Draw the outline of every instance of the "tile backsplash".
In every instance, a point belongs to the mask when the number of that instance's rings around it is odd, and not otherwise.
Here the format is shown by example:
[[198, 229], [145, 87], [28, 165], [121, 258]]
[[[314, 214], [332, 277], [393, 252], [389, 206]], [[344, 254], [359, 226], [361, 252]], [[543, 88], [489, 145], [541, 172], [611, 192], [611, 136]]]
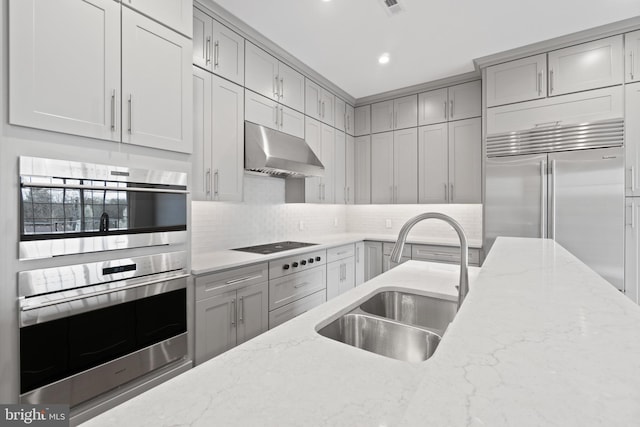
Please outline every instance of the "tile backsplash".
[[[288, 204], [284, 203], [284, 180], [260, 175], [244, 174], [244, 202], [192, 202], [192, 251], [197, 252], [219, 250], [284, 240], [301, 240], [319, 235], [349, 232], [379, 234], [396, 234], [407, 219], [422, 212], [435, 211], [450, 215], [461, 223], [469, 239], [482, 239], [482, 205], [352, 205]], [[423, 236], [436, 239], [456, 237], [455, 233], [444, 223], [437, 221], [425, 221], [412, 229], [411, 236]], [[386, 228], [388, 219], [392, 228]]]

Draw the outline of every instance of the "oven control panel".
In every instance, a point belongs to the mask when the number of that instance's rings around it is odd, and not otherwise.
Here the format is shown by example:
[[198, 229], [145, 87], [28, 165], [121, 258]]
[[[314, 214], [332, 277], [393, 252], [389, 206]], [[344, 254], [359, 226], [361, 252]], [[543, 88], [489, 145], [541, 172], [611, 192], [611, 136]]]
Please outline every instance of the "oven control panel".
[[271, 279], [281, 277], [298, 272], [303, 271], [326, 264], [326, 250], [309, 252], [275, 260], [269, 262], [269, 278]]

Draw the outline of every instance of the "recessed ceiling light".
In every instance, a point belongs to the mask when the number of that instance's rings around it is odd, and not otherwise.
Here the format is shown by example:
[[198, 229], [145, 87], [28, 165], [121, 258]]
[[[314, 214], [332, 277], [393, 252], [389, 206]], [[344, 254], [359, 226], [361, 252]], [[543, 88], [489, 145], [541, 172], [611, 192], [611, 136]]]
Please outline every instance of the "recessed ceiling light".
[[388, 53], [384, 53], [378, 58], [378, 62], [381, 64], [386, 64], [390, 61], [390, 57]]
[[328, 2], [332, 0], [330, 0], [321, 0], [324, 2]]

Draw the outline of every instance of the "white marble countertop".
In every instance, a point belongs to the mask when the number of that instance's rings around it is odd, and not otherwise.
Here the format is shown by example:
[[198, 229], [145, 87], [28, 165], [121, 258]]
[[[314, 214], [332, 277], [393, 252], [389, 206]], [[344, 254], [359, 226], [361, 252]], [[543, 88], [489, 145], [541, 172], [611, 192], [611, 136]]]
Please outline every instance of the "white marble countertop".
[[88, 421], [85, 426], [426, 426], [637, 426], [640, 419], [640, 308], [552, 240], [499, 238], [481, 269], [471, 269], [471, 290], [432, 358], [419, 364], [393, 360], [324, 338], [315, 332], [317, 326], [337, 317], [382, 288], [405, 288], [454, 300], [457, 266], [410, 261], [284, 324]]
[[[349, 233], [342, 233], [338, 234], [306, 237], [301, 239], [318, 245], [266, 255], [230, 250], [221, 250], [192, 254], [192, 274], [197, 275], [206, 274], [226, 269], [244, 266], [255, 263], [264, 262], [280, 258], [316, 250], [326, 249], [344, 244], [355, 243], [363, 240], [389, 242], [395, 242], [398, 234], [371, 234]], [[460, 247], [457, 239], [427, 239], [419, 237], [413, 238], [409, 237], [406, 243], [415, 244], [450, 246]], [[481, 248], [483, 243], [479, 240], [469, 240], [469, 248]]]

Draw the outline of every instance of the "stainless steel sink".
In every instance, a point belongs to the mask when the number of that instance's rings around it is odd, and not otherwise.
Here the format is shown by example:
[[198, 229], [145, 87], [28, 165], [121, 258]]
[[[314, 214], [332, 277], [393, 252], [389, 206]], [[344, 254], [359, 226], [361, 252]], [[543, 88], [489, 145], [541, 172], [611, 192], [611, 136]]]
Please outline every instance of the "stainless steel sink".
[[399, 360], [411, 362], [420, 362], [429, 358], [434, 352], [440, 340], [440, 336], [428, 330], [364, 314], [351, 312], [344, 315], [319, 330], [318, 333], [328, 338], [365, 350]]
[[376, 294], [360, 305], [360, 309], [367, 313], [395, 320], [400, 322], [423, 327], [428, 328], [435, 331], [441, 335], [455, 316], [457, 309], [457, 301], [451, 301], [420, 295], [395, 291], [384, 291]]

